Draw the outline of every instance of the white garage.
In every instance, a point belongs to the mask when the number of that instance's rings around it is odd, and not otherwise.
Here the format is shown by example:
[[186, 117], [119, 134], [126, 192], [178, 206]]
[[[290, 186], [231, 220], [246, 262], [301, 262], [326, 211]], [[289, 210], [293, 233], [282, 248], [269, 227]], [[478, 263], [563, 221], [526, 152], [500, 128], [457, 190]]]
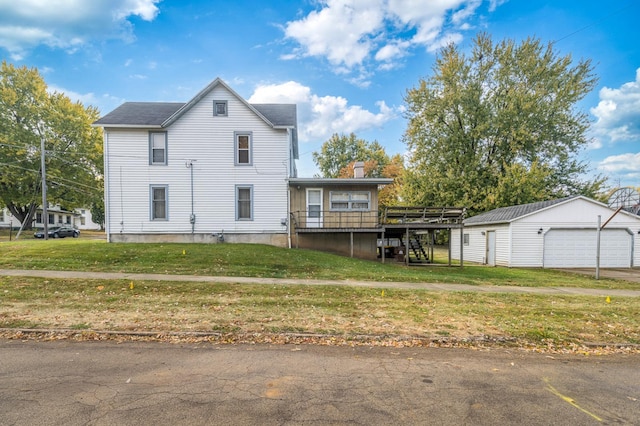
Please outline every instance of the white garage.
[[460, 230], [452, 230], [452, 241], [462, 241], [462, 244], [452, 244], [452, 258], [460, 260], [460, 245], [464, 260], [483, 264], [513, 267], [577, 268], [596, 268], [598, 223], [607, 224], [600, 232], [600, 268], [627, 268], [640, 266], [640, 216], [624, 211], [616, 212], [603, 203], [581, 196], [575, 196], [553, 200], [501, 208], [466, 219], [460, 240]]
[[[576, 229], [550, 229], [544, 236], [544, 267], [551, 268], [563, 268], [594, 267], [597, 254], [597, 229], [588, 230]], [[632, 266], [632, 235], [625, 229], [603, 229], [600, 236], [600, 266], [604, 268], [628, 268]]]

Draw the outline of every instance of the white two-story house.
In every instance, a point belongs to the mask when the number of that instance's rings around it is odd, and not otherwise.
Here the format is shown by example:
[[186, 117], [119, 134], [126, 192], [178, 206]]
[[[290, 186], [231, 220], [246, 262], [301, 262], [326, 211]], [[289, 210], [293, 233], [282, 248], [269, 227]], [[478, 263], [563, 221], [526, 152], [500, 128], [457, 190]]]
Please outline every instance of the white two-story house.
[[105, 187], [105, 226], [108, 240], [114, 242], [139, 241], [210, 242], [249, 242], [286, 246], [288, 242], [289, 193], [287, 179], [297, 177], [295, 162], [298, 156], [296, 105], [290, 104], [250, 104], [220, 79], [216, 79], [187, 103], [126, 102], [94, 123], [104, 129]]

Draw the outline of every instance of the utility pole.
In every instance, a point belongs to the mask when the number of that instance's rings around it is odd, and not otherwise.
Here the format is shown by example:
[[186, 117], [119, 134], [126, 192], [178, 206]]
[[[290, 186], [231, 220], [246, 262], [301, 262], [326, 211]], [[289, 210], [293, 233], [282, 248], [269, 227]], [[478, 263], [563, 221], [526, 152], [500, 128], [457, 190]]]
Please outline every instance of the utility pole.
[[41, 133], [41, 161], [42, 183], [42, 208], [43, 210], [42, 219], [44, 230], [44, 240], [48, 239], [48, 221], [47, 198], [46, 170], [45, 167], [45, 138]]
[[599, 281], [600, 273], [600, 260], [601, 232], [607, 225], [623, 208], [622, 204], [607, 220], [601, 227], [601, 217], [599, 214], [597, 217], [597, 230], [596, 253], [596, 272], [595, 279]]

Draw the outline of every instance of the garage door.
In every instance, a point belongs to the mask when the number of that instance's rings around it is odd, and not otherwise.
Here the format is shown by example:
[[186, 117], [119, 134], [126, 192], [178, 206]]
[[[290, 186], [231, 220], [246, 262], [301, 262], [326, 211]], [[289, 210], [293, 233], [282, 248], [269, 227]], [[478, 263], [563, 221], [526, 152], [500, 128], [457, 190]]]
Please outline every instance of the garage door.
[[[555, 267], [561, 268], [596, 267], [596, 252], [597, 238], [595, 229], [587, 230], [551, 229], [544, 236], [544, 267], [551, 268]], [[604, 268], [625, 267], [631, 267], [632, 237], [626, 230], [614, 229], [606, 229], [601, 232], [600, 266]]]

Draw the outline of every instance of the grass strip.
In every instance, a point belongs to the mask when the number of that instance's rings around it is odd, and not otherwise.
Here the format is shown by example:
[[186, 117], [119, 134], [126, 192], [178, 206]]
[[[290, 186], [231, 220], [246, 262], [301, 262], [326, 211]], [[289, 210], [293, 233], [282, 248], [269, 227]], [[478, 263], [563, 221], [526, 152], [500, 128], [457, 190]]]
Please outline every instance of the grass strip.
[[439, 292], [327, 286], [286, 286], [184, 282], [80, 280], [5, 277], [0, 279], [0, 328], [49, 328], [118, 331], [208, 332], [242, 334], [259, 333], [300, 333], [345, 336], [371, 335], [388, 336], [442, 337], [464, 339], [486, 336], [529, 342], [539, 346], [551, 342], [555, 345], [578, 345], [596, 342], [614, 344], [640, 344], [640, 318], [637, 314], [640, 302], [635, 298], [614, 298], [608, 302], [604, 298], [589, 296], [547, 296], [523, 294], [481, 294], [465, 292]]
[[[265, 245], [241, 244], [169, 244], [107, 243], [103, 240], [85, 240], [81, 238], [43, 241], [30, 239], [0, 243], [0, 268], [13, 269], [27, 269], [170, 274], [174, 275], [187, 274], [192, 275], [347, 280], [453, 283], [476, 285], [501, 285], [535, 287], [574, 287], [608, 289], [637, 289], [639, 285], [627, 281], [606, 279], [596, 280], [592, 277], [545, 269], [498, 268], [475, 265], [467, 265], [463, 268], [438, 265], [408, 267], [393, 261], [383, 264], [379, 262], [354, 259], [317, 251], [279, 248]], [[446, 256], [441, 250], [436, 260], [442, 262]]]

